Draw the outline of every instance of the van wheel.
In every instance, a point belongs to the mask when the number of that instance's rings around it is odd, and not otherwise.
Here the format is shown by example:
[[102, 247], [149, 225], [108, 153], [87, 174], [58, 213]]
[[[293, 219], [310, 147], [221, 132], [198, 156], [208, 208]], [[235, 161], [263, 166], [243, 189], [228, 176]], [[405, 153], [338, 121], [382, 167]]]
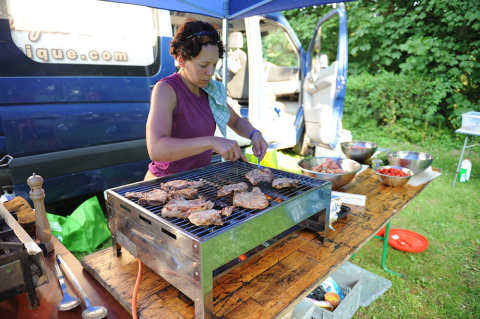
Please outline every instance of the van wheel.
[[296, 145], [295, 145], [293, 149], [296, 154], [303, 156], [313, 156], [314, 152], [314, 147], [309, 145], [306, 137], [305, 130], [302, 134], [302, 136], [299, 143]]

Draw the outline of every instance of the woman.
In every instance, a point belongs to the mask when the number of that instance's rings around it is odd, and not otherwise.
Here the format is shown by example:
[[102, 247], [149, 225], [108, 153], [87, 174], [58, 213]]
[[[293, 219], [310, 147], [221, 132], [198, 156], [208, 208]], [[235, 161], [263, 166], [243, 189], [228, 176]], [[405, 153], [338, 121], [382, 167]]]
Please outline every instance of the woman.
[[214, 73], [217, 62], [224, 52], [223, 46], [218, 33], [210, 24], [200, 21], [189, 21], [182, 25], [176, 33], [170, 44], [170, 53], [176, 60], [180, 67], [179, 71], [157, 82], [153, 89], [151, 97], [151, 106], [146, 125], [146, 142], [151, 162], [145, 179], [150, 179], [204, 166], [210, 163], [213, 151], [219, 154], [226, 160], [235, 161], [240, 159], [246, 160], [244, 155], [236, 141], [214, 136], [216, 124], [225, 137], [227, 125], [241, 136], [251, 139], [254, 153], [261, 160], [265, 154], [268, 146], [261, 133], [257, 130], [246, 120], [239, 117], [225, 101], [225, 89], [222, 84], [211, 79]]

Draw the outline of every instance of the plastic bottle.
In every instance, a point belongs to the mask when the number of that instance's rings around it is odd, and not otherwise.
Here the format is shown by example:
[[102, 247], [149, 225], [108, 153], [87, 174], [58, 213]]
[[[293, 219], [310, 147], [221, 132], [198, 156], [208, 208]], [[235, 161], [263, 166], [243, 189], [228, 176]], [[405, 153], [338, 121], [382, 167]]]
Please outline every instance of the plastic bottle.
[[465, 162], [466, 172], [466, 179], [467, 181], [471, 178], [470, 177], [472, 166], [472, 164], [470, 160], [468, 159], [470, 158], [466, 158], [463, 162]]
[[459, 173], [458, 180], [460, 182], [466, 182], [469, 180], [471, 171], [472, 165], [471, 161], [467, 158], [462, 161]]

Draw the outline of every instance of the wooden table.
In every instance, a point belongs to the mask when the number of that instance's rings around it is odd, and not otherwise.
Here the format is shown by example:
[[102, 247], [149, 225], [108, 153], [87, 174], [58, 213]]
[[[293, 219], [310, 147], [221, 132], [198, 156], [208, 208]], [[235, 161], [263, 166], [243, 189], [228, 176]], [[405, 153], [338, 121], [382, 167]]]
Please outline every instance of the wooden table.
[[[395, 188], [382, 185], [377, 179], [371, 169], [366, 169], [349, 184], [339, 191], [367, 195], [366, 207], [352, 206], [352, 214], [334, 225], [335, 231], [329, 232], [329, 241], [324, 244], [314, 232], [306, 230], [295, 231], [273, 245], [224, 274], [214, 278], [213, 297], [215, 315], [225, 318], [278, 318], [292, 311], [295, 305], [328, 276], [346, 261], [396, 215], [405, 205], [422, 191], [428, 184], [413, 187], [408, 185]], [[130, 301], [137, 273], [137, 261], [123, 248], [121, 257], [114, 257], [111, 248], [86, 256], [82, 261], [83, 266], [93, 277], [80, 270], [73, 256], [64, 251], [60, 251], [70, 265], [75, 266], [76, 273], [81, 275], [81, 283], [87, 291], [93, 304], [104, 305], [109, 309], [108, 318], [128, 318], [129, 314], [124, 310], [119, 308], [119, 304], [129, 311], [131, 306]], [[144, 266], [137, 302], [138, 313], [143, 318], [194, 318], [194, 304], [179, 291]], [[65, 318], [69, 315], [79, 318], [80, 309], [67, 313], [58, 313], [55, 307], [62, 296], [53, 273], [49, 276], [56, 286], [49, 284], [50, 289], [39, 288], [41, 313], [49, 314], [45, 318]], [[19, 297], [9, 302], [10, 308], [5, 308], [6, 302], [0, 303], [0, 311], [7, 310], [13, 315], [17, 311], [23, 311], [16, 318], [28, 318], [33, 311], [28, 311], [26, 298]], [[27, 310], [20, 310], [21, 306]]]

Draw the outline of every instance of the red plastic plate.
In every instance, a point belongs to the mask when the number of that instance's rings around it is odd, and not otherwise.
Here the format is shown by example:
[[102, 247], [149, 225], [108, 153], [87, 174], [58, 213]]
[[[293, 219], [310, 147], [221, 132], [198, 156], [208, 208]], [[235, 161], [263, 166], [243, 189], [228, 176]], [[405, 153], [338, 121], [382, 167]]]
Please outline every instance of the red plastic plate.
[[427, 249], [428, 245], [428, 240], [423, 236], [415, 232], [409, 230], [403, 229], [389, 229], [389, 237], [388, 241], [389, 245], [398, 250], [415, 253], [422, 252]]

